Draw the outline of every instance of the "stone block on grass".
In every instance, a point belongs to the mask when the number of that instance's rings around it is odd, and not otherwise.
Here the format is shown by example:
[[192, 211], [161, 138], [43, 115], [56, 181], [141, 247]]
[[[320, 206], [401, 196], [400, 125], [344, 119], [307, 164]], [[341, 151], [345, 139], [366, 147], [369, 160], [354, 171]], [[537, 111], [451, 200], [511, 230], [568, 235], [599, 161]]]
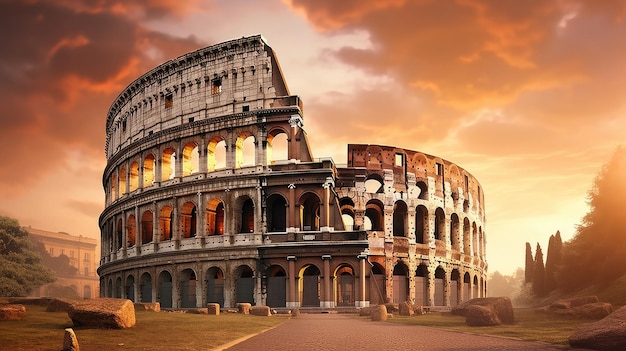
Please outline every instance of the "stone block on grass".
[[260, 316], [271, 316], [272, 314], [269, 306], [252, 306], [250, 309], [250, 313], [251, 315]]
[[388, 317], [387, 307], [384, 305], [376, 305], [378, 306], [371, 307], [371, 320], [374, 321], [386, 321]]
[[61, 298], [54, 298], [52, 299], [51, 299], [46, 308], [46, 312], [68, 312], [70, 307], [73, 303], [77, 302], [78, 300], [73, 299]]
[[160, 303], [158, 302], [136, 302], [138, 303], [134, 303], [134, 307], [135, 311], [149, 311], [160, 312]]
[[209, 315], [219, 315], [220, 313], [220, 305], [217, 303], [208, 303], [207, 306], [207, 311]]
[[236, 306], [238, 310], [238, 313], [245, 314], [247, 314], [246, 315], [250, 313], [251, 304], [249, 303], [237, 303]]
[[0, 306], [0, 321], [6, 321], [19, 320], [23, 319], [26, 315], [26, 307], [21, 304], [4, 304]]
[[104, 329], [119, 329], [130, 328], [136, 324], [135, 311], [133, 302], [127, 299], [107, 298], [99, 298], [79, 301], [71, 305], [68, 314], [75, 326], [86, 327], [92, 327]]

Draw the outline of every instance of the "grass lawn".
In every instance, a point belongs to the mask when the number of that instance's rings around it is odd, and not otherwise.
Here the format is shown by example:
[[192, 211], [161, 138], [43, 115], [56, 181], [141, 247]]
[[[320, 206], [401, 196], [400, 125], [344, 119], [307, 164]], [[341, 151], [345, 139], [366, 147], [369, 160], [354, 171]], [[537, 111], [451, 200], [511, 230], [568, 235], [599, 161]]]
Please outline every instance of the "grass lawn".
[[[266, 317], [226, 313], [216, 316], [184, 313], [139, 311], [136, 315], [136, 325], [131, 328], [119, 330], [109, 329], [110, 330], [78, 328], [74, 328], [81, 350], [127, 350], [131, 351], [146, 350], [171, 350], [175, 351], [190, 350], [209, 350], [239, 338], [273, 327], [286, 321], [289, 315], [277, 315]], [[0, 349], [29, 351], [50, 350], [58, 351], [63, 348], [64, 329], [73, 326], [66, 312], [45, 312], [45, 306], [27, 305], [27, 315], [22, 321], [0, 321]]]
[[438, 313], [431, 313], [409, 317], [394, 315], [388, 322], [416, 325], [429, 326], [458, 331], [479, 334], [487, 334], [533, 341], [539, 341], [556, 344], [568, 344], [568, 338], [575, 329], [581, 324], [595, 321], [595, 319], [577, 319], [554, 316], [536, 312], [529, 309], [515, 309], [515, 324], [490, 327], [470, 327], [465, 324], [465, 317]]

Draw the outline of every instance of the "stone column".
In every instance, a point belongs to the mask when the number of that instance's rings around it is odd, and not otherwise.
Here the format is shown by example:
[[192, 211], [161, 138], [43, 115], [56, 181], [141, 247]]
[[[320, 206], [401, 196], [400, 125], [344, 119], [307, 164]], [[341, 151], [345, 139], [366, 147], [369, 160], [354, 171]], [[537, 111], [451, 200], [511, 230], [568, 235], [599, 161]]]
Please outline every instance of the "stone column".
[[323, 295], [320, 301], [320, 307], [325, 308], [334, 308], [334, 301], [332, 292], [332, 288], [330, 266], [330, 261], [333, 257], [330, 255], [322, 255], [321, 257], [323, 261], [323, 270], [324, 274], [322, 287]]
[[444, 292], [444, 306], [451, 306], [451, 288], [450, 290], [451, 282], [451, 270], [450, 272], [449, 270], [445, 272], [444, 283], [444, 288], [443, 286]]
[[153, 251], [156, 252], [158, 251], [158, 246], [160, 241], [159, 222], [159, 216], [156, 201], [153, 201], [152, 207], [153, 217], [152, 221], [153, 223], [153, 236], [152, 241], [153, 247]]
[[[294, 233], [298, 230], [296, 230], [299, 226], [296, 222], [296, 211], [295, 188], [296, 188], [295, 184], [289, 184], [288, 186], [289, 192], [288, 205], [287, 228], [287, 233]], [[295, 241], [295, 238], [291, 239]]]
[[[125, 211], [121, 211], [122, 227], [121, 229], [122, 231], [121, 235], [122, 237], [122, 254], [123, 258], [127, 258], [128, 240], [127, 235], [126, 216]], [[117, 231], [117, 227], [116, 225], [116, 229]]]
[[286, 306], [288, 308], [299, 308], [300, 305], [297, 293], [297, 285], [296, 287], [297, 282], [296, 278], [295, 261], [297, 260], [296, 256], [287, 256], [288, 266], [288, 286]]
[[135, 218], [135, 252], [137, 256], [141, 254], [142, 236], [141, 219], [139, 215], [139, 211], [138, 206], [135, 206], [134, 212]]
[[358, 280], [359, 288], [359, 296], [357, 301], [355, 301], [355, 307], [369, 307], [369, 302], [366, 298], [366, 267], [367, 255], [363, 254], [356, 257], [359, 259], [359, 282]]

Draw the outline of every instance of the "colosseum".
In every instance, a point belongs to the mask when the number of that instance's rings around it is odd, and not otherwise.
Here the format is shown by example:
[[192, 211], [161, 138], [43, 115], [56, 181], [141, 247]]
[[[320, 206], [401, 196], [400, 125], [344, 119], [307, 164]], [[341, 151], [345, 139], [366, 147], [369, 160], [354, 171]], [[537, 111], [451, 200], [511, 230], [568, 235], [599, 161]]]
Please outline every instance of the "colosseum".
[[280, 308], [357, 308], [377, 304], [407, 301], [424, 306], [453, 306], [470, 298], [486, 296], [485, 221], [483, 189], [468, 171], [440, 157], [391, 146], [354, 144], [347, 145], [347, 164], [337, 164], [330, 158], [314, 158], [304, 128], [303, 100], [289, 91], [274, 50], [261, 35], [237, 39], [203, 48], [166, 62], [137, 78], [119, 94], [109, 109], [106, 124], [106, 167], [103, 173], [106, 206], [99, 219], [101, 234], [100, 290], [102, 297], [122, 297], [138, 302], [159, 302], [162, 308], [198, 308], [214, 302], [227, 309], [243, 302]]

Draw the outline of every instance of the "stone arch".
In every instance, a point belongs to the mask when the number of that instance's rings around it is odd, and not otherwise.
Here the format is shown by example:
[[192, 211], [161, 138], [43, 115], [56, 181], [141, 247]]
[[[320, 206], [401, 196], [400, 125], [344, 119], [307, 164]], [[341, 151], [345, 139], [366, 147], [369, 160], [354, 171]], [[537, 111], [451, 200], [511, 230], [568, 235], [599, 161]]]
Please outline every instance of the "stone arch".
[[191, 201], [189, 201], [184, 203], [181, 207], [180, 214], [180, 224], [183, 238], [190, 238], [197, 235], [197, 210], [196, 205]]
[[131, 274], [126, 277], [125, 288], [125, 294], [126, 298], [134, 302], [136, 302], [135, 295], [135, 277]]
[[383, 151], [381, 147], [376, 145], [371, 145], [366, 148], [367, 156], [366, 158], [367, 160], [366, 168], [371, 169], [381, 169], [383, 164]]
[[181, 308], [192, 308], [197, 307], [197, 300], [196, 293], [197, 279], [195, 271], [190, 268], [188, 268], [181, 271], [178, 277], [179, 279], [180, 286]]
[[471, 229], [469, 220], [466, 216], [463, 221], [463, 250], [465, 255], [471, 255], [471, 235], [470, 231]]
[[235, 157], [236, 161], [235, 168], [239, 168], [247, 166], [252, 166], [256, 164], [255, 155], [255, 147], [256, 141], [254, 136], [251, 132], [247, 131], [240, 134], [239, 135], [236, 141], [236, 148]]
[[315, 193], [311, 192], [306, 192], [301, 196], [299, 200], [300, 208], [300, 216], [301, 230], [306, 231], [315, 231], [319, 230], [320, 226], [320, 200], [319, 196]]
[[460, 172], [458, 168], [455, 164], [451, 164], [449, 168], [449, 172], [448, 181], [450, 185], [451, 192], [451, 196], [453, 200], [454, 205], [456, 205], [459, 199], [459, 187], [461, 187], [463, 183], [462, 184], [461, 176]]
[[381, 200], [373, 199], [368, 201], [366, 205], [364, 230], [380, 231], [384, 231], [384, 206]]
[[160, 239], [161, 241], [166, 240], [171, 240], [173, 231], [173, 211], [171, 206], [165, 204], [161, 209], [159, 216], [159, 227]]
[[207, 235], [223, 235], [225, 232], [225, 209], [223, 201], [219, 198], [213, 198], [207, 202], [206, 219], [206, 231]]
[[341, 264], [335, 269], [334, 276], [335, 287], [336, 305], [340, 307], [347, 306], [354, 306], [355, 302], [355, 276], [353, 267], [348, 264]]
[[458, 215], [454, 212], [451, 216], [449, 235], [452, 250], [459, 250], [460, 248], [459, 242], [460, 240], [460, 223]]
[[477, 298], [480, 297], [479, 292], [479, 284], [477, 275], [474, 275], [473, 280], [473, 287], [472, 296], [473, 298]]
[[153, 241], [153, 211], [147, 210], [142, 213], [141, 219], [141, 243], [144, 244], [149, 243]]
[[476, 222], [472, 222], [472, 241], [473, 251], [472, 253], [474, 257], [478, 257], [479, 250], [478, 245], [478, 235]]
[[118, 182], [119, 186], [118, 187], [120, 196], [126, 194], [127, 190], [126, 186], [127, 182], [127, 171], [126, 167], [122, 165], [119, 170], [119, 178]]
[[140, 302], [152, 302], [153, 298], [152, 297], [152, 277], [148, 272], [144, 272], [141, 276], [139, 281], [140, 287], [139, 286], [140, 299], [139, 297]]
[[173, 307], [173, 284], [171, 272], [164, 270], [159, 273], [158, 278], [158, 302], [160, 302], [160, 306], [167, 309]]
[[460, 274], [459, 270], [455, 268], [451, 271], [450, 290], [450, 306], [455, 306], [462, 302], [462, 297], [460, 293], [460, 290], [462, 282], [460, 280]]
[[364, 184], [365, 186], [365, 191], [368, 193], [384, 193], [384, 181], [382, 175], [381, 175], [377, 173], [371, 173], [370, 175], [369, 173]]
[[422, 263], [417, 268], [415, 272], [415, 304], [419, 306], [428, 306], [428, 283], [429, 275], [428, 266]]
[[302, 268], [299, 273], [299, 287], [300, 299], [302, 307], [320, 307], [320, 271], [318, 267], [310, 263]]
[[175, 165], [176, 153], [175, 148], [169, 147], [164, 149], [161, 155], [161, 176], [160, 181], [166, 181], [175, 177]]
[[197, 144], [193, 141], [186, 144], [182, 150], [183, 162], [182, 176], [188, 176], [199, 171], [199, 149]]
[[220, 136], [216, 136], [210, 140], [207, 149], [207, 161], [208, 171], [211, 172], [217, 169], [221, 169], [226, 167], [226, 143], [224, 139]]
[[265, 272], [266, 302], [267, 306], [278, 308], [286, 306], [287, 282], [285, 269], [279, 265], [272, 265], [267, 268]]
[[399, 200], [394, 203], [393, 212], [393, 235], [403, 237], [407, 236], [408, 230], [408, 209], [406, 204], [403, 200]]
[[84, 285], [83, 290], [83, 299], [88, 299], [92, 297], [91, 291], [91, 287], [88, 285]]
[[237, 199], [236, 203], [239, 210], [240, 211], [236, 214], [240, 216], [238, 223], [239, 226], [237, 232], [240, 233], [253, 233], [255, 229], [255, 218], [254, 214], [255, 210], [255, 206], [253, 200], [248, 196], [244, 195]]
[[393, 288], [392, 303], [399, 303], [409, 301], [409, 270], [406, 264], [400, 261], [394, 266], [393, 275]]
[[435, 271], [434, 298], [434, 306], [445, 306], [445, 290], [444, 288], [446, 276], [446, 271], [442, 266], [438, 266]]
[[429, 162], [427, 157], [423, 153], [416, 152], [413, 156], [411, 162], [414, 172], [416, 179], [427, 179], [429, 166]]
[[416, 207], [415, 218], [415, 233], [416, 243], [424, 244], [428, 243], [428, 239], [429, 219], [428, 209], [423, 205], [419, 205]]
[[155, 158], [153, 154], [149, 154], [145, 156], [143, 163], [143, 187], [148, 187], [154, 184], [155, 178]]
[[463, 276], [463, 287], [464, 295], [463, 297], [464, 301], [467, 301], [471, 299], [471, 293], [470, 286], [471, 278], [469, 272], [465, 272]]
[[[114, 297], [117, 298], [122, 298], [122, 291], [123, 287], [122, 278], [118, 276], [115, 281], [115, 293]], [[73, 290], [76, 290], [76, 287], [74, 286]]]
[[124, 219], [120, 218], [117, 220], [116, 233], [117, 250], [121, 249], [123, 246], [123, 220]]
[[113, 281], [111, 277], [108, 281], [107, 287], [106, 288], [106, 292], [105, 296], [108, 297], [114, 297], [113, 294]]
[[435, 240], [443, 240], [445, 237], [444, 230], [445, 232], [445, 213], [443, 209], [439, 207], [438, 207], [435, 212], [435, 225], [434, 236]]
[[235, 303], [249, 303], [254, 304], [254, 270], [247, 265], [240, 265], [235, 271]]
[[344, 197], [339, 200], [339, 204], [342, 217], [343, 224], [345, 229], [349, 231], [352, 230], [357, 230], [360, 228], [355, 228], [354, 224], [355, 220], [355, 212], [354, 208], [355, 206], [354, 201], [348, 197]]
[[285, 232], [287, 227], [287, 202], [285, 198], [280, 194], [275, 193], [269, 196], [266, 201], [267, 207], [267, 232]]
[[110, 188], [111, 186], [111, 202], [112, 202], [118, 199], [118, 177], [117, 173], [114, 172], [111, 177]]
[[212, 267], [207, 270], [206, 275], [206, 303], [217, 303], [221, 306], [224, 307], [224, 297], [225, 279], [223, 271], [218, 267]]
[[139, 164], [137, 161], [133, 161], [130, 166], [130, 173], [129, 171], [130, 178], [129, 187], [130, 192], [132, 192], [138, 189], [139, 185]]
[[126, 228], [127, 241], [127, 245], [128, 247], [132, 247], [136, 245], [136, 218], [134, 214], [130, 214], [127, 219]]
[[269, 131], [267, 135], [267, 146], [266, 150], [267, 156], [267, 161], [268, 165], [274, 163], [279, 160], [289, 160], [288, 149], [288, 133], [281, 128], [276, 128]]

